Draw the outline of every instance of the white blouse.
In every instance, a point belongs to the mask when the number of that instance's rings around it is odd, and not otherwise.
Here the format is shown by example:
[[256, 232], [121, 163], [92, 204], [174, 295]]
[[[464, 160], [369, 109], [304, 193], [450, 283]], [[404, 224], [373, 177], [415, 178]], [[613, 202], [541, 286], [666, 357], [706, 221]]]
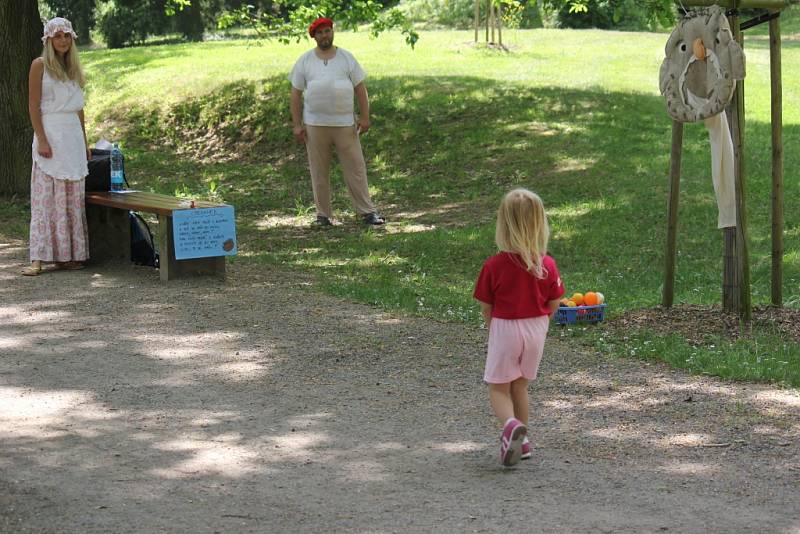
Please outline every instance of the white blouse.
[[32, 158], [42, 171], [56, 179], [71, 180], [82, 180], [88, 173], [85, 141], [78, 114], [84, 105], [84, 94], [77, 82], [71, 80], [66, 82], [53, 78], [45, 69], [42, 79], [42, 93], [40, 107], [44, 130], [52, 151], [51, 158], [45, 158], [38, 153], [38, 139], [34, 133], [32, 148]]

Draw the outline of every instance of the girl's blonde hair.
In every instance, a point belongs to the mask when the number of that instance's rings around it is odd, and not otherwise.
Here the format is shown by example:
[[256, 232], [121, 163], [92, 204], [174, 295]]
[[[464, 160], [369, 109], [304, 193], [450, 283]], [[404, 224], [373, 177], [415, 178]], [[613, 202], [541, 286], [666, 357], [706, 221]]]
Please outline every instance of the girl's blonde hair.
[[64, 54], [63, 58], [56, 53], [51, 38], [47, 38], [44, 43], [42, 55], [42, 59], [46, 70], [52, 77], [61, 81], [65, 81], [74, 80], [82, 89], [86, 82], [85, 75], [82, 69], [78, 53], [78, 49], [73, 39], [69, 50]]
[[539, 278], [543, 278], [545, 274], [542, 263], [544, 255], [546, 254], [549, 237], [549, 228], [543, 204], [539, 196], [526, 189], [519, 188], [508, 192], [502, 200], [498, 211], [495, 241], [501, 251], [516, 253], [521, 257], [527, 270]]

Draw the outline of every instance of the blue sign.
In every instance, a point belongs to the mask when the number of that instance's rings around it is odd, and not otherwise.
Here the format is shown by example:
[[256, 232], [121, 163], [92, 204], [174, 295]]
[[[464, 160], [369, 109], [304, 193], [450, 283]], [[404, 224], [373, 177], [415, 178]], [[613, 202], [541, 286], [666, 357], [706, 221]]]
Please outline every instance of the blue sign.
[[228, 205], [211, 208], [199, 208], [173, 211], [173, 239], [175, 256], [176, 260], [233, 255], [237, 254], [237, 247], [234, 208]]

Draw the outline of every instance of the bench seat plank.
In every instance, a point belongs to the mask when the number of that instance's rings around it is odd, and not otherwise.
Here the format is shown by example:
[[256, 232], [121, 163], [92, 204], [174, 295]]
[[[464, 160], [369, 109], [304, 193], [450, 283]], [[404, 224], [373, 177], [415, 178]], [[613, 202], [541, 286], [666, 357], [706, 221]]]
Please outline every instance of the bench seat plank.
[[[187, 208], [181, 205], [182, 199], [156, 193], [142, 192], [119, 193], [107, 192], [85, 192], [86, 203], [106, 206], [125, 210], [145, 212], [171, 216], [173, 211]], [[208, 208], [219, 207], [221, 204], [205, 201], [195, 200], [195, 208]]]

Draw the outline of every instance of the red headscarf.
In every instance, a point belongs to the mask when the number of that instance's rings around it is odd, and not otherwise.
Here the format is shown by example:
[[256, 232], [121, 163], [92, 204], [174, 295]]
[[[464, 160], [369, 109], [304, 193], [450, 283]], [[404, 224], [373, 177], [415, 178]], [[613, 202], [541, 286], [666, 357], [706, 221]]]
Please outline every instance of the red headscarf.
[[310, 25], [308, 30], [311, 37], [314, 37], [315, 33], [318, 28], [327, 26], [333, 28], [333, 23], [332, 19], [324, 17], [320, 17], [313, 21]]

